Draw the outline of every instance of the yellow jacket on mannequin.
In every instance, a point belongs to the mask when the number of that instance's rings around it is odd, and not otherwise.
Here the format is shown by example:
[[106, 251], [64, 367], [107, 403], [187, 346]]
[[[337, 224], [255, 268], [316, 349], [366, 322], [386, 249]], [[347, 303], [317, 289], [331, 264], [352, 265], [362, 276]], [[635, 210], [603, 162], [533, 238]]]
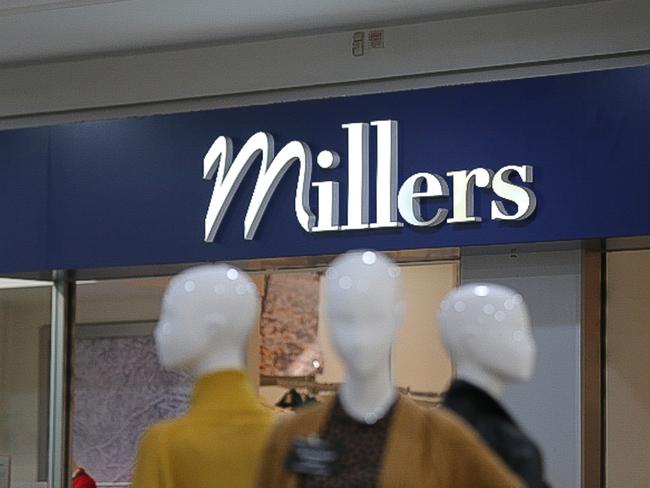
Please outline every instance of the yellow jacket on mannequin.
[[196, 382], [191, 406], [186, 416], [154, 425], [144, 435], [140, 444], [131, 488], [247, 488], [252, 487], [256, 467], [264, 444], [273, 421], [273, 414], [261, 405], [244, 372], [237, 370], [226, 370], [205, 375]]

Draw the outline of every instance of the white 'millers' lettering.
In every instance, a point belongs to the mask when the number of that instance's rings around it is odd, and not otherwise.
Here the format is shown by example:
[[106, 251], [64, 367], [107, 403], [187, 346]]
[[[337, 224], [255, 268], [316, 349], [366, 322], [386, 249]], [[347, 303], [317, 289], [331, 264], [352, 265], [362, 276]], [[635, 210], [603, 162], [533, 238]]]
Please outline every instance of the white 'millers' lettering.
[[397, 178], [398, 158], [397, 154], [398, 142], [398, 125], [396, 121], [388, 120], [371, 122], [371, 125], [377, 127], [377, 151], [376, 204], [376, 222], [370, 225], [375, 228], [396, 227], [403, 225], [397, 221]]
[[347, 225], [343, 226], [342, 230], [366, 229], [369, 225], [369, 201], [369, 184], [368, 177], [369, 167], [368, 155], [369, 127], [367, 123], [352, 123], [341, 126], [348, 131], [348, 195], [347, 202], [348, 212]]
[[510, 181], [510, 177], [512, 173], [518, 174], [522, 181], [526, 183], [533, 183], [533, 167], [528, 165], [520, 166], [511, 165], [503, 167], [495, 174], [492, 185], [493, 190], [496, 195], [517, 204], [518, 209], [513, 215], [509, 215], [501, 201], [492, 201], [491, 208], [491, 218], [494, 220], [523, 220], [528, 218], [532, 214], [536, 207], [536, 197], [530, 188], [518, 186]]
[[293, 163], [297, 161], [300, 165], [295, 197], [295, 211], [299, 223], [307, 232], [311, 232], [315, 218], [309, 207], [309, 190], [311, 178], [312, 162], [310, 149], [305, 143], [298, 141], [289, 142], [276, 156], [274, 152], [274, 139], [269, 133], [258, 132], [247, 141], [234, 160], [232, 162], [232, 141], [226, 137], [219, 137], [212, 146], [204, 158], [204, 179], [211, 179], [216, 174], [214, 190], [205, 221], [205, 239], [208, 243], [213, 241], [226, 211], [243, 179], [255, 159], [261, 156], [260, 170], [244, 223], [244, 237], [249, 240], [253, 238], [270, 198], [282, 177]]
[[398, 198], [399, 204], [399, 210], [402, 217], [406, 222], [414, 226], [435, 226], [441, 224], [446, 218], [448, 213], [448, 209], [438, 209], [436, 214], [430, 220], [425, 220], [422, 216], [420, 199], [424, 198], [449, 197], [449, 189], [447, 183], [441, 176], [428, 173], [417, 173], [406, 180], [400, 189]]
[[[259, 159], [260, 168], [244, 222], [244, 239], [253, 239], [271, 197], [283, 177], [292, 164], [297, 163], [299, 167], [294, 203], [296, 218], [305, 232], [318, 232], [400, 227], [404, 224], [398, 220], [398, 214], [408, 224], [420, 227], [432, 227], [447, 222], [453, 224], [481, 222], [482, 217], [475, 215], [474, 199], [477, 188], [491, 191], [499, 198], [491, 201], [491, 220], [519, 221], [527, 219], [534, 213], [537, 203], [534, 192], [523, 184], [533, 184], [533, 167], [528, 165], [507, 165], [495, 172], [485, 168], [446, 172], [452, 183], [452, 217], [447, 219], [449, 212], [448, 208], [440, 208], [429, 218], [422, 215], [422, 199], [445, 199], [450, 197], [449, 185], [441, 175], [423, 172], [415, 174], [406, 179], [398, 191], [397, 171], [398, 165], [398, 122], [391, 120], [380, 120], [367, 123], [360, 122], [341, 125], [347, 131], [348, 147], [348, 165], [347, 218], [344, 226], [339, 223], [339, 183], [335, 181], [312, 182], [312, 153], [307, 144], [300, 141], [289, 142], [275, 155], [274, 138], [266, 132], [258, 132], [249, 138], [233, 160], [233, 144], [230, 138], [221, 136], [215, 140], [204, 158], [204, 180], [215, 179], [214, 189], [205, 220], [205, 241], [213, 242], [225, 215], [243, 179], [255, 161]], [[376, 183], [375, 221], [370, 223], [369, 208], [369, 150], [370, 126], [376, 129]], [[340, 163], [340, 156], [332, 150], [323, 150], [318, 155], [315, 162], [323, 169], [335, 169]], [[318, 212], [317, 218], [310, 208], [309, 193], [312, 187], [317, 192]], [[503, 201], [509, 201], [517, 210], [509, 214]], [[513, 176], [519, 177], [523, 185], [512, 182]]]
[[[323, 182], [316, 182], [311, 185], [318, 190], [318, 203], [319, 213], [317, 226], [312, 229], [313, 232], [319, 232], [339, 230], [339, 186], [338, 182], [328, 181]], [[339, 155], [333, 151], [322, 151], [317, 157], [317, 164], [324, 169], [332, 169], [338, 167], [340, 160]]]
[[453, 217], [447, 220], [448, 223], [460, 223], [481, 222], [482, 218], [474, 215], [474, 206], [475, 186], [482, 188], [489, 188], [491, 185], [492, 174], [490, 170], [483, 168], [477, 168], [470, 171], [465, 170], [448, 172], [447, 175], [453, 178]]

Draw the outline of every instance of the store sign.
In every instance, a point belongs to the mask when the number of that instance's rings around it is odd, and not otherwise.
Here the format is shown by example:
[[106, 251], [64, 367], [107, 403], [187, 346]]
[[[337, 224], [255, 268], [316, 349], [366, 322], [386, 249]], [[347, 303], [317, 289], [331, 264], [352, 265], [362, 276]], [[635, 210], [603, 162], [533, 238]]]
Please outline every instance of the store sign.
[[260, 259], [299, 256], [332, 255], [359, 248], [383, 251], [493, 245], [650, 235], [650, 198], [644, 198], [650, 178], [650, 93], [650, 66], [543, 77], [287, 102], [13, 130], [0, 131], [0, 273]]
[[[446, 176], [451, 179], [452, 193], [446, 180], [438, 174], [420, 171], [407, 178], [398, 189], [398, 122], [393, 120], [379, 120], [368, 123], [348, 123], [341, 126], [347, 133], [348, 156], [347, 217], [345, 224], [341, 224], [339, 217], [339, 183], [335, 181], [312, 182], [313, 157], [310, 147], [304, 142], [295, 140], [288, 143], [276, 155], [274, 136], [265, 132], [259, 132], [250, 137], [235, 156], [233, 152], [233, 141], [227, 136], [218, 137], [205, 155], [203, 178], [216, 181], [205, 219], [205, 241], [213, 243], [227, 211], [248, 171], [259, 161], [260, 168], [244, 221], [244, 239], [253, 240], [273, 194], [289, 168], [296, 163], [300, 167], [294, 201], [295, 216], [304, 231], [311, 233], [401, 227], [405, 223], [417, 227], [434, 227], [444, 223], [461, 224], [482, 222], [482, 217], [475, 214], [474, 195], [476, 188], [491, 190], [495, 199], [491, 200], [490, 219], [498, 221], [520, 221], [528, 219], [534, 212], [537, 204], [535, 193], [528, 185], [533, 184], [533, 167], [529, 165], [508, 164], [495, 171], [483, 167], [447, 172]], [[369, 138], [371, 127], [376, 131], [377, 148], [376, 153], [375, 219], [371, 222], [369, 216], [370, 193], [369, 188]], [[422, 200], [431, 199], [452, 199], [452, 214], [444, 207], [428, 218], [422, 214]], [[323, 150], [317, 155], [316, 162], [321, 169], [335, 169], [340, 163], [340, 154], [331, 150]], [[316, 191], [318, 199], [318, 216], [310, 206], [310, 191], [313, 187]], [[509, 202], [515, 209], [509, 211], [504, 202]]]

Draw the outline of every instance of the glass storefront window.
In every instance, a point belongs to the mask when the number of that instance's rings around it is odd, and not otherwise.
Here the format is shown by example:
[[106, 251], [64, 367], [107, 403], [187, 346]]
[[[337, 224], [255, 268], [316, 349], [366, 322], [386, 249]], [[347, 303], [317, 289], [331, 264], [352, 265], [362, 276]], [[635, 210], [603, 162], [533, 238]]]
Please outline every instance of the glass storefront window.
[[[158, 319], [163, 295], [170, 276], [107, 280], [79, 283], [76, 295], [76, 321], [72, 351], [73, 362], [70, 458], [73, 466], [81, 466], [104, 487], [115, 488], [129, 485], [139, 439], [145, 429], [157, 421], [182, 415], [188, 407], [194, 380], [189, 374], [163, 371], [159, 364], [152, 333]], [[333, 385], [342, 381], [342, 366], [327, 339], [327, 325], [322, 314], [321, 285], [323, 268], [298, 265], [293, 271], [259, 270], [249, 273], [259, 290], [261, 302], [257, 331], [251, 338], [248, 357], [249, 376], [260, 392], [262, 402], [272, 408], [289, 388], [291, 377], [318, 385]], [[458, 261], [431, 262], [402, 266], [408, 313], [393, 356], [397, 384], [406, 391], [429, 393], [414, 398], [426, 405], [435, 405], [439, 394], [449, 382], [452, 366], [437, 337], [435, 317], [440, 300], [458, 281]], [[329, 390], [312, 391], [317, 396], [331, 394]], [[413, 359], [413, 348], [418, 348], [418, 365]], [[303, 393], [312, 389], [297, 384], [297, 389]]]
[[[65, 385], [70, 387], [70, 438], [66, 457], [49, 450], [50, 416], [50, 373], [54, 363], [51, 354], [53, 298], [51, 283], [0, 279], [0, 488], [4, 471], [11, 461], [12, 488], [47, 488], [48, 463], [70, 461], [64, 468], [84, 467], [103, 488], [129, 487], [139, 437], [152, 423], [182, 415], [188, 407], [194, 380], [189, 374], [161, 370], [152, 335], [170, 276], [79, 281], [69, 303], [74, 308], [75, 322], [69, 351], [72, 367]], [[564, 391], [562, 398], [577, 402], [580, 395], [579, 372], [580, 308], [580, 249], [546, 252], [465, 253], [462, 260], [454, 256], [394, 256], [401, 266], [407, 313], [392, 355], [395, 383], [422, 406], [435, 408], [451, 377], [453, 368], [438, 339], [435, 318], [440, 299], [458, 283], [478, 280], [508, 283], [522, 291], [530, 305], [540, 352], [537, 376], [530, 384], [510, 388], [507, 403], [545, 449], [550, 480], [566, 479], [572, 487], [580, 482], [580, 466], [556, 459], [554, 445], [564, 446], [563, 459], [569, 454], [579, 456], [583, 447], [578, 438], [582, 412], [581, 407], [542, 395], [544, 391]], [[342, 367], [327, 337], [327, 325], [322, 308], [322, 280], [329, 256], [305, 259], [285, 259], [281, 265], [251, 262], [245, 266], [259, 290], [262, 304], [256, 330], [249, 347], [249, 375], [266, 406], [275, 407], [290, 389], [297, 389], [302, 396], [323, 400], [343, 380]], [[648, 250], [607, 253], [607, 291], [606, 431], [607, 435], [606, 478], [633, 483], [623, 461], [640, 461], [633, 457], [618, 455], [644, 446], [646, 423], [642, 414], [633, 416], [639, 423], [634, 430], [619, 413], [624, 410], [642, 409], [644, 359], [647, 355], [627, 353], [646, 344], [642, 317], [648, 304]], [[557, 430], [549, 429], [544, 418], [555, 406], [562, 410], [552, 417], [564, 419]], [[548, 404], [542, 411], [530, 406], [535, 395], [534, 405]], [[575, 426], [570, 439], [562, 434]], [[615, 443], [626, 449], [611, 449]]]
[[47, 486], [48, 468], [49, 381], [51, 301], [52, 289], [49, 283], [7, 279], [0, 278], [0, 454], [4, 463], [0, 475], [0, 487], [10, 475], [12, 487], [30, 488]]
[[74, 466], [83, 467], [102, 487], [121, 487], [130, 482], [132, 468], [139, 439], [143, 431], [154, 422], [179, 415], [185, 411], [191, 391], [191, 380], [186, 374], [165, 372], [160, 368], [156, 355], [152, 333], [159, 314], [162, 297], [168, 282], [168, 277], [109, 280], [79, 284], [77, 292], [76, 322], [72, 355], [73, 377], [71, 416], [71, 461]]

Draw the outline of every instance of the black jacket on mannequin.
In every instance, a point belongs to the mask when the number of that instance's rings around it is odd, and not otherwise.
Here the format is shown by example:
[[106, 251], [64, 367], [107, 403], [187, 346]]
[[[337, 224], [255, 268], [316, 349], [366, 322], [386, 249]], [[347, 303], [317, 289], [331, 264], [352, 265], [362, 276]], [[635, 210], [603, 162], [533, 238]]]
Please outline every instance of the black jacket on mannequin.
[[499, 454], [506, 464], [526, 482], [529, 488], [548, 488], [549, 486], [544, 480], [542, 456], [538, 447], [519, 427], [508, 413], [494, 398], [484, 391], [468, 382], [461, 380], [455, 380], [451, 385], [443, 401], [443, 406], [453, 411], [474, 427], [482, 438], [493, 450]]

